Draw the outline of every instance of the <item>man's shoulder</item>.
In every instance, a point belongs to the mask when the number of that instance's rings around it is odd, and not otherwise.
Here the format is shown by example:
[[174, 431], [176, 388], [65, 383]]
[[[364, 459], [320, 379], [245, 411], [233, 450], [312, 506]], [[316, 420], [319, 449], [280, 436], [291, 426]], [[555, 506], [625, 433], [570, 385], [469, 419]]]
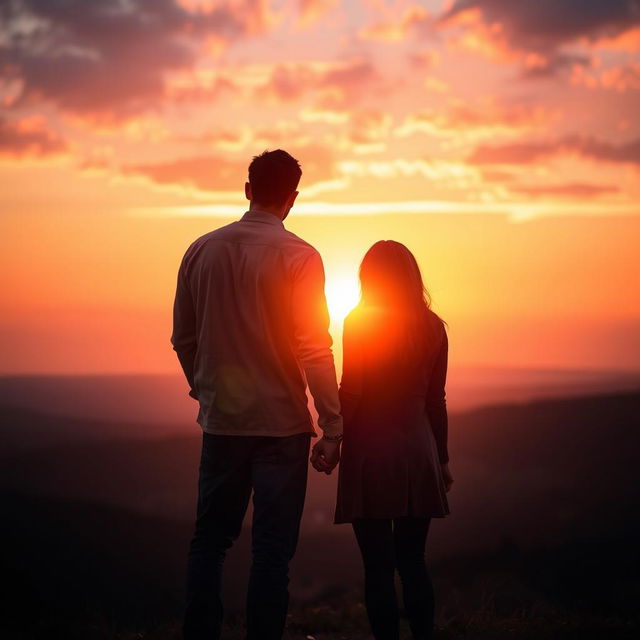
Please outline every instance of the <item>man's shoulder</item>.
[[288, 248], [296, 249], [305, 257], [313, 255], [319, 255], [319, 253], [315, 247], [301, 237], [286, 229], [283, 229], [282, 238], [283, 245]]
[[238, 221], [234, 221], [212, 230], [198, 237], [190, 243], [185, 253], [188, 254], [205, 244], [210, 240], [221, 239], [225, 237], [234, 227]]

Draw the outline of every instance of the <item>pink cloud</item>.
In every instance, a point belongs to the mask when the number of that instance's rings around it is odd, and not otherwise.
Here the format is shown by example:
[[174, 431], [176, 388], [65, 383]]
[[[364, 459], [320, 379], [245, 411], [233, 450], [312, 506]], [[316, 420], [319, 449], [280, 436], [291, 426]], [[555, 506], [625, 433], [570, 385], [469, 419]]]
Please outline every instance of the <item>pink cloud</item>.
[[268, 99], [280, 102], [296, 101], [311, 92], [315, 95], [319, 106], [325, 109], [336, 109], [349, 108], [360, 100], [364, 92], [381, 85], [381, 78], [371, 62], [363, 58], [355, 58], [350, 60], [325, 63], [280, 63], [274, 67], [265, 85], [257, 88], [255, 94], [258, 99]]
[[581, 67], [575, 67], [572, 72], [570, 79], [571, 83], [575, 85], [584, 86], [593, 89], [598, 89], [613, 90], [622, 93], [629, 91], [640, 91], [640, 62], [632, 62], [624, 65], [610, 67], [605, 69], [600, 68], [588, 69]]
[[512, 186], [508, 189], [514, 193], [531, 197], [545, 197], [552, 196], [565, 198], [580, 199], [590, 198], [613, 193], [619, 192], [619, 188], [614, 185], [604, 185], [585, 183], [564, 183], [562, 184], [523, 186]]
[[299, 13], [298, 22], [299, 26], [307, 27], [314, 23], [330, 9], [334, 7], [338, 4], [338, 0], [297, 0]]
[[67, 148], [67, 144], [58, 134], [47, 129], [44, 120], [38, 117], [27, 118], [17, 121], [9, 121], [0, 117], [0, 154], [15, 157], [41, 157], [63, 153]]
[[[141, 175], [158, 184], [191, 187], [204, 192], [227, 191], [241, 191], [247, 178], [248, 166], [251, 160], [251, 152], [242, 158], [209, 154], [176, 159], [169, 162], [128, 165], [122, 168], [123, 173], [131, 175]], [[319, 145], [293, 145], [284, 147], [301, 162], [303, 174], [301, 188], [321, 181], [328, 180], [335, 177], [334, 159], [331, 151]], [[255, 154], [259, 153], [264, 149], [256, 147]]]
[[431, 24], [432, 16], [429, 11], [419, 5], [412, 5], [404, 10], [401, 15], [397, 15], [391, 12], [384, 18], [363, 27], [358, 32], [359, 39], [386, 42], [402, 42], [409, 36], [418, 34], [425, 30]]
[[615, 144], [588, 136], [573, 136], [564, 137], [554, 141], [535, 142], [519, 142], [500, 145], [481, 145], [477, 147], [467, 160], [473, 164], [530, 164], [554, 156], [569, 153], [573, 153], [596, 161], [616, 163], [624, 163], [640, 165], [640, 138], [625, 143]]

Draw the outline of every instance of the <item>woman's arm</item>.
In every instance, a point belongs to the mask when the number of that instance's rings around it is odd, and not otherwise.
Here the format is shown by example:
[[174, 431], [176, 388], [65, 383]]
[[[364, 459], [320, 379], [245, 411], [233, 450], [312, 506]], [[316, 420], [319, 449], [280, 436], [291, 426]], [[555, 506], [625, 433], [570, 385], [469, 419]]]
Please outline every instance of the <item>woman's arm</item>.
[[437, 446], [440, 463], [445, 465], [449, 460], [447, 444], [448, 434], [448, 417], [446, 403], [446, 394], [445, 389], [448, 359], [448, 337], [443, 326], [443, 337], [439, 351], [435, 361], [433, 370], [426, 397], [426, 410], [433, 431]]
[[339, 390], [339, 394], [343, 419], [345, 425], [352, 420], [356, 412], [362, 392], [363, 371], [362, 352], [359, 343], [360, 333], [354, 325], [354, 319], [351, 315], [345, 318], [343, 329], [343, 359], [342, 376]]

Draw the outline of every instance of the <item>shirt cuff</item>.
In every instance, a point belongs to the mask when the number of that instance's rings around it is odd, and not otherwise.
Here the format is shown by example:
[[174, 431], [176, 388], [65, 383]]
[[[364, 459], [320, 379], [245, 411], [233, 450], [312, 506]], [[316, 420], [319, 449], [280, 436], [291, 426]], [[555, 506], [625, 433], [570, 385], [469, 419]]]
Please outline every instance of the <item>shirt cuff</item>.
[[337, 418], [337, 419], [319, 426], [323, 432], [324, 435], [331, 437], [337, 436], [343, 434], [343, 422], [342, 417]]

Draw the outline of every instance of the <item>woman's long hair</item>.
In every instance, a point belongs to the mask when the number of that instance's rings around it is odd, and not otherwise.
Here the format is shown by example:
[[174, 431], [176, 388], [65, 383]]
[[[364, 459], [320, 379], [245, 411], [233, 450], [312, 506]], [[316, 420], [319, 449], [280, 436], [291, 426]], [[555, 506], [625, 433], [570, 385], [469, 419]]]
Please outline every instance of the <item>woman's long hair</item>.
[[416, 362], [423, 359], [429, 347], [433, 348], [437, 333], [437, 323], [442, 321], [431, 310], [431, 297], [423, 281], [419, 266], [412, 252], [404, 244], [391, 240], [381, 240], [372, 245], [365, 255], [360, 265], [359, 274], [361, 290], [360, 311], [381, 312], [367, 315], [372, 318], [377, 317], [383, 326], [373, 327], [369, 334], [372, 348], [406, 362]]

